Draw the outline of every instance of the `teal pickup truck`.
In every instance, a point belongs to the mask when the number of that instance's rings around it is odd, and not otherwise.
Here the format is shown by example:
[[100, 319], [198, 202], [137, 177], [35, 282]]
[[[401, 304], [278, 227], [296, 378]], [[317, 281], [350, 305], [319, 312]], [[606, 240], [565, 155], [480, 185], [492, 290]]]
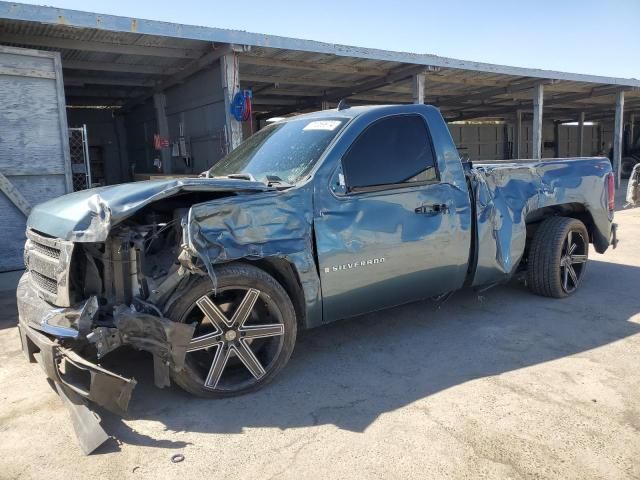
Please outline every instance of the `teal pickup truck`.
[[602, 254], [615, 240], [613, 175], [607, 158], [587, 158], [481, 163], [462, 162], [439, 110], [423, 105], [340, 108], [293, 117], [260, 130], [198, 178], [169, 179], [118, 185], [73, 193], [36, 206], [28, 219], [24, 275], [17, 290], [22, 347], [29, 359], [40, 361], [61, 394], [77, 407], [84, 398], [120, 414], [126, 410], [136, 381], [101, 367], [103, 357], [117, 355], [124, 345], [153, 353], [155, 382], [160, 388], [175, 383], [192, 394], [222, 398], [255, 390], [270, 382], [286, 364], [294, 348], [297, 331], [405, 303], [430, 298], [442, 299], [462, 287], [484, 289], [523, 274], [532, 293], [558, 299], [575, 293], [583, 279], [590, 247]]

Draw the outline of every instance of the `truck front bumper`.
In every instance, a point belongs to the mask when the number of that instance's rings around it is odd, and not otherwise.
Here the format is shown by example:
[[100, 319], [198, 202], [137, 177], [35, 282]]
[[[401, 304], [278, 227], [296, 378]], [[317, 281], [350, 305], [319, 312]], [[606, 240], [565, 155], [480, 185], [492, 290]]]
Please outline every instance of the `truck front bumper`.
[[91, 299], [71, 308], [60, 308], [52, 306], [40, 298], [30, 284], [28, 272], [24, 274], [18, 286], [17, 297], [19, 318], [18, 327], [23, 351], [29, 361], [39, 363], [47, 376], [53, 383], [62, 400], [69, 409], [74, 427], [83, 450], [87, 455], [108, 438], [99, 424], [99, 418], [89, 407], [86, 401], [91, 401], [119, 415], [126, 413], [132, 392], [136, 385], [136, 380], [123, 377], [83, 358], [73, 347], [83, 344], [78, 341], [79, 332], [75, 328], [86, 316], [91, 314]]

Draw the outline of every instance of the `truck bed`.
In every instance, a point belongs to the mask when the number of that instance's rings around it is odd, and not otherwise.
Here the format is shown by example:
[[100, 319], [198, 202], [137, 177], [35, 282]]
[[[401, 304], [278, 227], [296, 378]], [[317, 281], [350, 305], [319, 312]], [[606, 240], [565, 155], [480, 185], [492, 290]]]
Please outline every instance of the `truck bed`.
[[581, 158], [547, 159], [541, 161], [521, 160], [482, 162], [474, 163], [467, 173], [475, 200], [476, 234], [475, 239], [475, 267], [471, 266], [473, 287], [500, 282], [514, 274], [525, 253], [527, 238], [527, 224], [533, 225], [550, 209], [556, 210], [558, 214], [572, 214], [583, 218], [590, 231], [591, 239], [597, 252], [604, 252], [609, 245], [610, 229], [610, 219], [607, 214], [606, 174], [611, 170], [608, 158]]

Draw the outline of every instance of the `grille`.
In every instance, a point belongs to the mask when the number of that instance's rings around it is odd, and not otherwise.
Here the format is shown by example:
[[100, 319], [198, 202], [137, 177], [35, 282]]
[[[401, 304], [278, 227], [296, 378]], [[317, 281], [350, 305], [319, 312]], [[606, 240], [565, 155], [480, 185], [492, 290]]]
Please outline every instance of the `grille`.
[[35, 242], [32, 242], [33, 249], [47, 256], [55, 259], [59, 259], [60, 255], [60, 250], [46, 245]]
[[37, 272], [32, 270], [31, 274], [33, 282], [40, 288], [57, 295], [57, 282], [52, 279], [45, 276]]
[[48, 302], [58, 306], [70, 306], [71, 300], [71, 293], [69, 289], [71, 264], [73, 248], [73, 243], [50, 237], [30, 229], [26, 232], [28, 240], [25, 249], [25, 264], [31, 274], [31, 283], [40, 296]]

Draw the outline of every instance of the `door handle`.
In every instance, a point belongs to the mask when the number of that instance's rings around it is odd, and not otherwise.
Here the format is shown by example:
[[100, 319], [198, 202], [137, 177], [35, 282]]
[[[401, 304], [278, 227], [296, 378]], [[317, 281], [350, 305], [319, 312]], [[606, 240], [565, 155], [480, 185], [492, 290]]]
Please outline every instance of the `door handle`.
[[433, 205], [424, 204], [414, 209], [415, 214], [437, 215], [436, 214], [448, 213], [449, 209], [448, 205], [443, 203], [444, 204], [431, 204]]

